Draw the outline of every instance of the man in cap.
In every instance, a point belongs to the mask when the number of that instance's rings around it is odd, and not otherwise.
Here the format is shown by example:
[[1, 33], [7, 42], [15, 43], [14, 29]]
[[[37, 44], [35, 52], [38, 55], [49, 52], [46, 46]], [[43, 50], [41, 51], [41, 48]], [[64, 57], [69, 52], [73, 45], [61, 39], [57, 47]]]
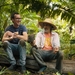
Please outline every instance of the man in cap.
[[[38, 32], [35, 38], [35, 44], [34, 45], [37, 45], [34, 47], [35, 46], [32, 47], [31, 51], [34, 57], [40, 66], [40, 70], [37, 72], [39, 73], [44, 71], [47, 67], [45, 62], [43, 61], [48, 61], [57, 59], [56, 60], [56, 65], [55, 69], [57, 69], [61, 74], [62, 65], [63, 53], [62, 55], [61, 51], [59, 51], [60, 46], [60, 42], [59, 37], [57, 33], [52, 31], [53, 30], [57, 29], [57, 27], [53, 24], [52, 23], [50, 19], [45, 19], [43, 22], [39, 22], [39, 24], [41, 27], [42, 29], [43, 27], [43, 31]], [[38, 47], [36, 48], [35, 49], [36, 46]]]

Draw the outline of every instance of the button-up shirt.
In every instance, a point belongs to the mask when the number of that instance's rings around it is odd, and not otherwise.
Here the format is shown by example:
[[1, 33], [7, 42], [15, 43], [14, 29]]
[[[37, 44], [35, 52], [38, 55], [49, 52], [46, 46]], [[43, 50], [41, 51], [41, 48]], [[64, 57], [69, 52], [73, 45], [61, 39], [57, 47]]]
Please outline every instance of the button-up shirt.
[[[35, 38], [35, 43], [37, 46], [37, 47], [42, 49], [44, 46], [45, 39], [44, 32], [45, 31], [41, 31], [39, 32], [38, 32]], [[56, 48], [60, 47], [60, 42], [58, 34], [55, 32], [51, 32], [51, 40], [52, 48]]]

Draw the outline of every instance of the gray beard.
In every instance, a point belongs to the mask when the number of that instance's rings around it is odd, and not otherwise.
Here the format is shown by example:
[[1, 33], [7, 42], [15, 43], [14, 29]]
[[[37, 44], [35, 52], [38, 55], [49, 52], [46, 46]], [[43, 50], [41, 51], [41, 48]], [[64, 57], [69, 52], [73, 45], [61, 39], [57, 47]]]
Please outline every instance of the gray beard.
[[48, 30], [44, 30], [45, 33], [50, 33], [50, 31]]

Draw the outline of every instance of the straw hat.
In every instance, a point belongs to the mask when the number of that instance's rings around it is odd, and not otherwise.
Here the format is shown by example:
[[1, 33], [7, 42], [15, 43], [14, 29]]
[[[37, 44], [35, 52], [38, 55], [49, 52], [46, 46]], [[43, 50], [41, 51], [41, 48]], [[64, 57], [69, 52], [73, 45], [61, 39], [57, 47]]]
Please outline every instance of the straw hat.
[[46, 24], [47, 24], [51, 26], [52, 28], [52, 30], [58, 29], [57, 28], [53, 23], [52, 25], [51, 19], [47, 18], [48, 19], [43, 20], [45, 21], [39, 22], [39, 25], [43, 28], [45, 23]]

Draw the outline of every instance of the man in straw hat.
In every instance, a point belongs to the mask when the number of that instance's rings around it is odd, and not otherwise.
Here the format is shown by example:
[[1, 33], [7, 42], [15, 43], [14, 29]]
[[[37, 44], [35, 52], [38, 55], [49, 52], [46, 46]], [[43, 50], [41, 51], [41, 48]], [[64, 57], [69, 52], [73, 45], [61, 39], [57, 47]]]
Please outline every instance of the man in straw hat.
[[31, 50], [34, 57], [40, 66], [40, 70], [37, 72], [43, 72], [47, 67], [44, 61], [46, 61], [55, 60], [56, 58], [56, 67], [55, 68], [61, 73], [62, 64], [63, 54], [59, 51], [60, 45], [59, 37], [57, 33], [56, 32], [52, 32], [52, 30], [56, 30], [58, 28], [53, 24], [52, 23], [50, 19], [46, 19], [42, 22], [39, 22], [39, 24], [41, 27], [42, 29], [43, 27], [43, 31], [38, 32], [35, 39], [35, 44], [37, 47], [38, 48], [32, 47], [32, 49]]

